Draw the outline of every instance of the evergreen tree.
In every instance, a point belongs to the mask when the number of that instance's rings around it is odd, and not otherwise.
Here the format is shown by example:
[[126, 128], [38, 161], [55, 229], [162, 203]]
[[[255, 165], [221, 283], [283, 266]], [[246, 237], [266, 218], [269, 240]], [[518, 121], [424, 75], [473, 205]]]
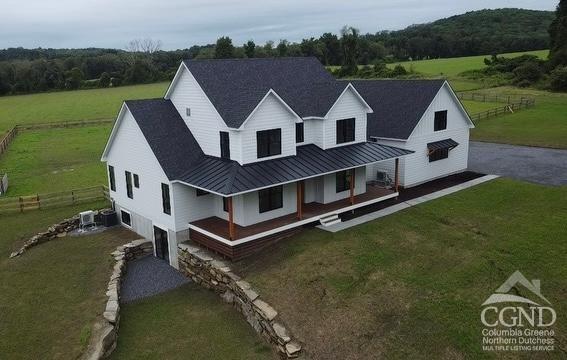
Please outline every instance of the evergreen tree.
[[556, 9], [556, 17], [551, 24], [549, 29], [550, 39], [550, 51], [549, 58], [553, 66], [562, 65], [567, 65], [567, 0], [560, 0], [560, 1]]

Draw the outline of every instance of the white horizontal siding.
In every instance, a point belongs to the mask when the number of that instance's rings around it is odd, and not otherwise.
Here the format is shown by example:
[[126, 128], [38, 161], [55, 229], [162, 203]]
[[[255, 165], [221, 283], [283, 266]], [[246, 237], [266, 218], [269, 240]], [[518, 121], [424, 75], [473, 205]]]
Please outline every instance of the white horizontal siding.
[[175, 217], [176, 230], [180, 231], [188, 228], [188, 223], [194, 221], [216, 215], [216, 206], [215, 195], [210, 194], [199, 196], [196, 195], [196, 189], [179, 183], [174, 183], [172, 189], [172, 194]]
[[[291, 112], [277, 99], [275, 95], [269, 94], [259, 106], [244, 126], [245, 127], [234, 136], [240, 137], [239, 142], [242, 149], [242, 164], [249, 163], [281, 157], [296, 155], [295, 128], [295, 123], [298, 118]], [[258, 159], [257, 154], [257, 143], [256, 132], [263, 130], [277, 129], [281, 129], [281, 142], [282, 146], [280, 155]]]
[[291, 183], [289, 184], [283, 185], [283, 208], [277, 209], [261, 213], [259, 211], [259, 199], [257, 191], [235, 196], [234, 205], [234, 220], [238, 225], [247, 226], [293, 213], [297, 212], [296, 183]]
[[324, 129], [323, 125], [325, 120], [321, 119], [309, 119], [304, 121], [304, 137], [305, 139], [304, 144], [314, 144], [320, 147], [320, 148], [324, 148]]
[[[327, 115], [327, 119], [324, 121], [323, 132], [323, 148], [325, 149], [337, 146], [345, 145], [353, 143], [366, 141], [367, 137], [367, 115], [365, 106], [354, 92], [354, 91], [349, 88], [340, 98], [335, 105]], [[355, 141], [337, 145], [336, 142], [336, 124], [337, 120], [346, 119], [348, 118], [355, 118]]]
[[[334, 172], [333, 174], [325, 175], [324, 178], [324, 198], [323, 203], [328, 203], [347, 198], [350, 196], [350, 190], [345, 191], [337, 193], [336, 190], [336, 175]], [[366, 192], [366, 167], [360, 167], [356, 168], [355, 177], [354, 194], [357, 195], [362, 194]]]

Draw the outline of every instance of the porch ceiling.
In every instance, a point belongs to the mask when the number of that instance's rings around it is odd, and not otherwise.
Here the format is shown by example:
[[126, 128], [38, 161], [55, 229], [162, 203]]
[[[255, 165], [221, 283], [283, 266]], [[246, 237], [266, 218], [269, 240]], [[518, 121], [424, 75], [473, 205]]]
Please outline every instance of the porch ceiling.
[[297, 155], [288, 157], [241, 165], [234, 161], [229, 161], [214, 157], [207, 156], [191, 170], [184, 173], [177, 180], [192, 186], [219, 194], [227, 196], [300, 180], [334, 172], [366, 165], [411, 154], [413, 151], [403, 149], [370, 142], [363, 142], [324, 150], [312, 144], [297, 147]]

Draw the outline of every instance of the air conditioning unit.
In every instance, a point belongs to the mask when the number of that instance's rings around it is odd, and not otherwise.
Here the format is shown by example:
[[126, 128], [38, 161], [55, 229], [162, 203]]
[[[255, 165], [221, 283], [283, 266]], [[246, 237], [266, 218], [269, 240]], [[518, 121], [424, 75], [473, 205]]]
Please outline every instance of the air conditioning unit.
[[94, 216], [94, 211], [90, 210], [89, 211], [85, 211], [80, 213], [80, 228], [83, 229], [87, 227], [93, 226], [95, 225]]

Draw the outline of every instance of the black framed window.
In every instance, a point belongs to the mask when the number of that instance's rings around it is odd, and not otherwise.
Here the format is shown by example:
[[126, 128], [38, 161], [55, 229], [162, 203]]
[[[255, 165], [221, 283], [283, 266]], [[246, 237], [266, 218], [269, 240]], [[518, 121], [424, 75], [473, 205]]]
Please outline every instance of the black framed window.
[[339, 193], [350, 189], [351, 175], [351, 171], [349, 170], [345, 170], [336, 173], [336, 192]]
[[110, 188], [112, 191], [116, 191], [116, 185], [115, 176], [114, 167], [109, 165], [108, 168], [109, 178]]
[[121, 210], [121, 219], [122, 223], [126, 225], [131, 226], [131, 217], [130, 213], [129, 213], [125, 211]]
[[139, 180], [139, 176], [137, 174], [133, 174], [133, 178], [134, 186], [135, 188], [139, 188], [140, 186]]
[[446, 130], [447, 126], [447, 110], [443, 110], [445, 111], [439, 111], [435, 112], [434, 119], [434, 131]]
[[228, 203], [229, 201], [227, 197], [223, 197], [223, 210], [224, 212], [228, 212], [229, 210], [229, 205]]
[[133, 194], [132, 179], [132, 175], [129, 171], [125, 171], [126, 184], [127, 194], [128, 198], [133, 199]]
[[281, 154], [281, 129], [273, 129], [269, 130], [257, 131], [257, 157], [259, 158], [277, 155]]
[[166, 214], [171, 215], [170, 191], [168, 184], [161, 183], [162, 197], [162, 202], [163, 212]]
[[336, 123], [336, 143], [338, 144], [355, 141], [355, 118], [350, 118], [348, 119], [338, 120]]
[[304, 142], [304, 123], [296, 123], [296, 143], [300, 143]]
[[261, 213], [277, 209], [283, 207], [283, 186], [277, 186], [271, 188], [260, 190], [258, 191], [259, 199], [259, 212]]
[[220, 132], [220, 142], [221, 154], [221, 158], [230, 159], [230, 148], [229, 133], [227, 132]]
[[429, 154], [429, 162], [432, 162], [448, 158], [449, 150], [450, 149], [447, 148], [443, 149], [437, 149], [433, 151], [433, 152]]
[[196, 189], [196, 196], [203, 196], [209, 194], [209, 192], [204, 190], [198, 189]]

